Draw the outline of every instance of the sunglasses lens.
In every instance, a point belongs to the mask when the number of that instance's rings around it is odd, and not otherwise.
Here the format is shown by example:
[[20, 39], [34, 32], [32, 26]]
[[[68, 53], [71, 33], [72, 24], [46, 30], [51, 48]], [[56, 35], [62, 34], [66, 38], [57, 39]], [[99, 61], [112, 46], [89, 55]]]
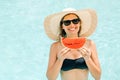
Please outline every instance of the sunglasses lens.
[[66, 26], [68, 26], [72, 23], [71, 22], [74, 24], [78, 24], [80, 21], [80, 19], [75, 19], [71, 20], [67, 20], [63, 21], [63, 24]]
[[63, 21], [63, 23], [66, 27], [67, 26], [71, 24], [71, 21], [69, 20], [65, 20], [67, 21]]
[[73, 24], [78, 24], [80, 20], [78, 19], [74, 19], [72, 20]]

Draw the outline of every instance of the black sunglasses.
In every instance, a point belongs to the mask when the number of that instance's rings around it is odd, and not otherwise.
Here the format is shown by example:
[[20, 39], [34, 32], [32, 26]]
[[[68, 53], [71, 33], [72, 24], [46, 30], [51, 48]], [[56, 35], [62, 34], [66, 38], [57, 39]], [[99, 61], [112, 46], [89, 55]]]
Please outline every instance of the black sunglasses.
[[74, 24], [78, 24], [80, 21], [80, 20], [78, 17], [77, 19], [69, 20], [65, 20], [61, 22], [66, 26], [68, 26], [72, 23], [71, 22]]

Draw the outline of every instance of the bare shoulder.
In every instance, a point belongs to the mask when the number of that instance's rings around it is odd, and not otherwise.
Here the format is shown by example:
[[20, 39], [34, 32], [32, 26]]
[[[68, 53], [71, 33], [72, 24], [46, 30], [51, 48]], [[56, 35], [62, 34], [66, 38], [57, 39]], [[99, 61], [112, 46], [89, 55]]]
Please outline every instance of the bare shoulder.
[[52, 43], [50, 49], [49, 58], [48, 71], [51, 67], [52, 69], [53, 64], [54, 65], [57, 58], [57, 49], [59, 42], [56, 42]]
[[54, 42], [53, 44], [52, 42], [51, 48], [57, 48], [60, 43], [61, 42]]
[[51, 44], [50, 52], [51, 50], [52, 54], [53, 52], [56, 53], [57, 53], [59, 46], [60, 42], [55, 42]]
[[52, 63], [56, 60], [58, 49], [57, 50], [59, 42], [54, 42], [51, 44], [49, 58], [50, 56], [49, 60], [51, 64]]
[[96, 45], [94, 41], [90, 39], [88, 39], [89, 44], [91, 52], [92, 52], [92, 58], [94, 59], [98, 58], [97, 55], [98, 54], [97, 51]]
[[94, 41], [90, 39], [87, 39], [87, 41], [91, 47], [95, 47], [95, 45], [96, 45]]

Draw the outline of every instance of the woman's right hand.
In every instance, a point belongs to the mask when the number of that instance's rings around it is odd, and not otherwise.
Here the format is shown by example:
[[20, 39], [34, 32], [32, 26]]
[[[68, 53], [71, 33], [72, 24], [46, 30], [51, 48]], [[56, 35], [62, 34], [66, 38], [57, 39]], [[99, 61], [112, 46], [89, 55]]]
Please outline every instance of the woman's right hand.
[[69, 55], [70, 48], [65, 47], [65, 48], [62, 49], [57, 55], [58, 60], [62, 61], [66, 58], [67, 58], [68, 53]]

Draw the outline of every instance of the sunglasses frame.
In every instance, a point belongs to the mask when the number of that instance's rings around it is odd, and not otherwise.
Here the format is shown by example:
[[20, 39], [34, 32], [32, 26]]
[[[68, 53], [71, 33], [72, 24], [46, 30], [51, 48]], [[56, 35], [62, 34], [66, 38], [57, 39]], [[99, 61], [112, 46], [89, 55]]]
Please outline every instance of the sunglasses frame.
[[71, 23], [72, 21], [73, 24], [77, 24], [81, 21], [80, 20], [79, 18], [74, 18], [76, 19], [68, 20], [63, 20], [62, 22], [65, 26], [69, 26]]

